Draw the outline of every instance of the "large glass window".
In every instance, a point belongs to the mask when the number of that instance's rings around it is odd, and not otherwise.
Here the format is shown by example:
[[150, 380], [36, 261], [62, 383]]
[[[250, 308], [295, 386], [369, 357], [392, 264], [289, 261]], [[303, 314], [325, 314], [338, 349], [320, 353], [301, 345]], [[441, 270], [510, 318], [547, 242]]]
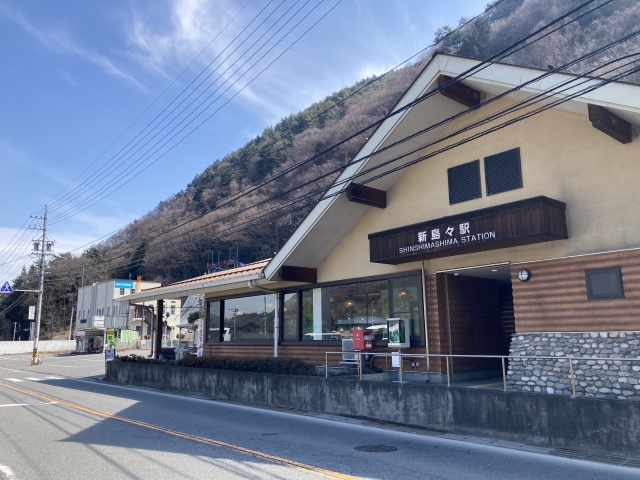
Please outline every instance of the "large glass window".
[[221, 325], [220, 318], [221, 301], [209, 301], [208, 304], [207, 334], [207, 343], [216, 342], [220, 342], [220, 329]]
[[299, 340], [298, 335], [298, 293], [285, 293], [283, 296], [283, 339], [285, 341], [295, 341]]
[[267, 340], [274, 338], [275, 295], [270, 294], [224, 300], [224, 341], [238, 342], [245, 341]]
[[368, 330], [375, 341], [387, 341], [387, 318], [394, 317], [407, 318], [409, 322], [412, 340], [420, 343], [421, 322], [420, 293], [421, 286], [419, 276], [410, 276], [391, 279], [312, 289], [302, 292], [302, 339], [308, 341], [319, 340], [340, 341], [344, 338], [351, 338], [353, 329]]

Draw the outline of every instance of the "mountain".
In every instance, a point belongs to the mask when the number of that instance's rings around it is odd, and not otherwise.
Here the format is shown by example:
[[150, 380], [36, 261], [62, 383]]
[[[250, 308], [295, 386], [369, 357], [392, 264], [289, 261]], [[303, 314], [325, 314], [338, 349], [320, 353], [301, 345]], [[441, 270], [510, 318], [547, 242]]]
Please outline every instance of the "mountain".
[[[77, 293], [84, 265], [84, 283], [117, 277], [124, 278], [142, 276], [146, 279], [168, 283], [202, 274], [220, 249], [226, 259], [231, 247], [239, 246], [240, 260], [246, 263], [271, 256], [288, 238], [326, 188], [356, 153], [373, 129], [368, 130], [328, 152], [324, 150], [378, 120], [389, 112], [434, 53], [434, 48], [411, 64], [381, 77], [368, 78], [330, 95], [300, 112], [285, 118], [239, 149], [213, 162], [180, 191], [158, 204], [156, 208], [106, 240], [77, 256], [61, 254], [49, 263], [43, 318], [68, 318]], [[598, 47], [630, 33], [640, 24], [640, 2], [633, 0], [597, 0], [557, 25], [558, 31], [513, 53], [501, 61], [545, 69], [563, 64]], [[477, 58], [487, 58], [557, 17], [583, 3], [577, 0], [495, 0], [488, 5], [495, 7], [455, 33], [449, 25], [435, 31], [436, 47], [445, 52]], [[638, 38], [571, 68], [577, 74], [600, 63], [638, 50]], [[26, 305], [33, 302], [23, 301], [20, 305], [0, 317], [0, 338], [12, 331], [11, 321], [26, 319]], [[36, 271], [32, 268], [25, 271], [13, 282], [17, 285], [34, 286]], [[15, 294], [0, 300], [0, 312], [18, 298]], [[288, 168], [315, 155], [313, 159], [301, 167], [288, 172]], [[279, 176], [273, 181], [252, 190], [273, 176]], [[585, 15], [579, 16], [599, 5], [603, 6]], [[464, 25], [468, 19], [462, 18], [459, 25]], [[638, 77], [626, 80], [640, 82]]]

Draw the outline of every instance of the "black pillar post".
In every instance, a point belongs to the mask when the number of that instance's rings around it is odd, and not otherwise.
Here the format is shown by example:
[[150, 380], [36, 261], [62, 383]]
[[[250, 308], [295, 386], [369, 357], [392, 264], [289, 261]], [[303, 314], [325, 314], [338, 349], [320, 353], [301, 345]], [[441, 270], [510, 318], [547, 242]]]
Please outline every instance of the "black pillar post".
[[156, 321], [155, 330], [156, 338], [155, 336], [155, 341], [154, 358], [158, 360], [162, 343], [163, 323], [164, 314], [163, 307], [164, 307], [163, 300], [157, 300], [156, 316], [155, 321]]

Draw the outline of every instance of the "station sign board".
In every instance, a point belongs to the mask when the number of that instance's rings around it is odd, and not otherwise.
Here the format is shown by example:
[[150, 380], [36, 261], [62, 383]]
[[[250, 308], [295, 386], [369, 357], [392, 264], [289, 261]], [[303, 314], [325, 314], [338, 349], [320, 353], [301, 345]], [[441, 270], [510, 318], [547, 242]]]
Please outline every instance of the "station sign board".
[[398, 264], [428, 259], [524, 245], [568, 238], [567, 227], [564, 203], [544, 196], [532, 198], [457, 215], [446, 217], [375, 233], [369, 234], [370, 261], [375, 263]]

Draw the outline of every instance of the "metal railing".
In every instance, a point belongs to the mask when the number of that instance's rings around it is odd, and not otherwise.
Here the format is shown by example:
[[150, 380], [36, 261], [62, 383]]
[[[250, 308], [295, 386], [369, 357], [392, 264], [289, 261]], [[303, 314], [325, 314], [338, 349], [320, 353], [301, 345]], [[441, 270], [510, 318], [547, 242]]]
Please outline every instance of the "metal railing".
[[[567, 355], [562, 357], [558, 356], [512, 355], [460, 355], [438, 354], [406, 354], [391, 352], [341, 351], [339, 352], [325, 352], [325, 377], [328, 377], [329, 367], [329, 355], [355, 355], [357, 359], [358, 375], [360, 380], [362, 380], [363, 370], [363, 361], [362, 357], [385, 357], [386, 366], [388, 371], [388, 357], [394, 357], [399, 358], [398, 376], [399, 383], [403, 384], [403, 364], [405, 358], [422, 358], [426, 359], [437, 358], [444, 358], [446, 366], [447, 386], [451, 387], [451, 376], [454, 374], [452, 366], [454, 358], [485, 359], [500, 359], [501, 363], [503, 386], [503, 390], [507, 391], [507, 375], [506, 362], [510, 360], [512, 361], [525, 360], [552, 360], [563, 363], [568, 362], [571, 381], [572, 392], [572, 396], [576, 397], [576, 381], [574, 367], [574, 362], [581, 361], [612, 362], [638, 362], [640, 365], [640, 357], [580, 357]], [[424, 373], [431, 374], [430, 370]]]

